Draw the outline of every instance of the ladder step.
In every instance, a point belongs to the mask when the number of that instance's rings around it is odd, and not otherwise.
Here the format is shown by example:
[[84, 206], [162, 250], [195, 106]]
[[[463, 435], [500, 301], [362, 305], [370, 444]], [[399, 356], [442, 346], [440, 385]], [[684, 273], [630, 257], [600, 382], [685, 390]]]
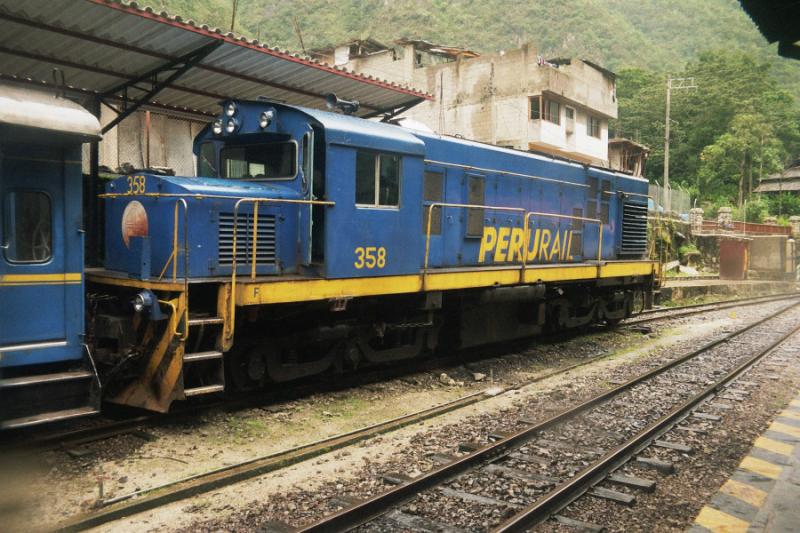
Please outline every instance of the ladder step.
[[206, 351], [202, 352], [198, 352], [194, 353], [184, 354], [183, 361], [185, 363], [191, 363], [201, 361], [217, 359], [222, 359], [223, 355], [221, 351]]
[[189, 326], [211, 325], [224, 324], [224, 319], [220, 317], [190, 317], [188, 323], [189, 321]]
[[210, 394], [224, 391], [224, 385], [217, 384], [215, 385], [210, 385], [192, 388], [184, 389], [184, 393], [186, 397], [196, 396], [201, 395]]
[[4, 379], [0, 380], [0, 388], [5, 387], [20, 387], [60, 382], [83, 379], [89, 379], [95, 377], [92, 372], [85, 370], [79, 370], [77, 371], [72, 371], [55, 373], [24, 376]]
[[98, 414], [99, 410], [91, 406], [82, 407], [58, 411], [46, 412], [31, 416], [7, 420], [0, 422], [0, 428], [4, 429], [19, 428], [69, 419]]

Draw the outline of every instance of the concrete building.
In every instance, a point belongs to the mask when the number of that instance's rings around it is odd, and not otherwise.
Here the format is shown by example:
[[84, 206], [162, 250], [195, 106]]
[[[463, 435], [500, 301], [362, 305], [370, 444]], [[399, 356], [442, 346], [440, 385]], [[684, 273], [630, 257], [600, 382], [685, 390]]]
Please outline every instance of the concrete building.
[[413, 86], [433, 95], [435, 99], [421, 104], [404, 113], [402, 117], [412, 119], [439, 133], [455, 135], [516, 149], [544, 151], [588, 163], [609, 166], [608, 121], [617, 117], [615, 74], [589, 61], [572, 58], [546, 60], [529, 45], [507, 52], [481, 56], [474, 52], [460, 48], [435, 45], [426, 41], [401, 39], [388, 46], [372, 39], [363, 39], [312, 52], [317, 59], [345, 67], [359, 73]]

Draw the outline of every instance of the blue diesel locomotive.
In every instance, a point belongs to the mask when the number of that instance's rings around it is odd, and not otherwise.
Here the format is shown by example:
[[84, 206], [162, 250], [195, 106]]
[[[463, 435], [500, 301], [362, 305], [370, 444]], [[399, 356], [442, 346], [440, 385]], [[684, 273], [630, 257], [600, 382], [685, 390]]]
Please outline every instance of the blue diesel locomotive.
[[102, 196], [105, 207], [105, 265], [86, 271], [86, 344], [107, 401], [164, 412], [174, 400], [231, 389], [247, 390], [327, 372], [345, 372], [364, 366], [423, 357], [443, 348], [461, 348], [531, 336], [548, 329], [574, 328], [596, 322], [614, 323], [651, 304], [658, 281], [658, 264], [647, 259], [647, 181], [636, 177], [545, 156], [407, 129], [394, 124], [262, 101], [229, 101], [222, 104], [222, 114], [194, 141], [198, 177], [177, 177], [141, 171], [112, 181]]
[[656, 282], [657, 264], [645, 259], [647, 240], [647, 183], [643, 179], [539, 155], [430, 134], [341, 114], [258, 101], [224, 102], [222, 115], [195, 139], [199, 178], [184, 178], [143, 173], [120, 178], [108, 186], [106, 195], [106, 269], [88, 274], [92, 312], [89, 332], [101, 370], [115, 376], [104, 391], [109, 400], [164, 411], [172, 400], [232, 388], [247, 389], [333, 371], [424, 356], [442, 346], [459, 348], [535, 335], [545, 328], [571, 328], [599, 321], [616, 322], [632, 313], [635, 300], [648, 304]]

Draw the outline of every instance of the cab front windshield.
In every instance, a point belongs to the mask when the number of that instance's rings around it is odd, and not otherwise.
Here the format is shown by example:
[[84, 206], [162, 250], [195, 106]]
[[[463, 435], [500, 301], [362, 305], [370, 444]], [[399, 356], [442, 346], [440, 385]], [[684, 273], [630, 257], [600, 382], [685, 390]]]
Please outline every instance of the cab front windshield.
[[296, 175], [297, 150], [295, 142], [275, 142], [248, 145], [230, 146], [223, 148], [220, 155], [222, 177], [234, 179], [290, 179]]

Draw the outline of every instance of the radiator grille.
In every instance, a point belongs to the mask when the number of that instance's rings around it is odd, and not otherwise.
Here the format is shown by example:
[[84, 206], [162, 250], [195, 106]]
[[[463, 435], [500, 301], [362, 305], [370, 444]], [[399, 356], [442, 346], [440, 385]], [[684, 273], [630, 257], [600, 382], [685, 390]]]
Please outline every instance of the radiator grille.
[[620, 255], [641, 256], [646, 252], [647, 246], [647, 205], [641, 204], [624, 203], [623, 208], [623, 213], [621, 247]]
[[[276, 261], [276, 220], [275, 215], [259, 215], [258, 220], [256, 265], [273, 265]], [[239, 214], [236, 231], [237, 249], [237, 265], [250, 265], [252, 261], [253, 229], [253, 214]], [[232, 266], [233, 256], [234, 215], [230, 213], [221, 213], [219, 217], [218, 244], [220, 266]]]

